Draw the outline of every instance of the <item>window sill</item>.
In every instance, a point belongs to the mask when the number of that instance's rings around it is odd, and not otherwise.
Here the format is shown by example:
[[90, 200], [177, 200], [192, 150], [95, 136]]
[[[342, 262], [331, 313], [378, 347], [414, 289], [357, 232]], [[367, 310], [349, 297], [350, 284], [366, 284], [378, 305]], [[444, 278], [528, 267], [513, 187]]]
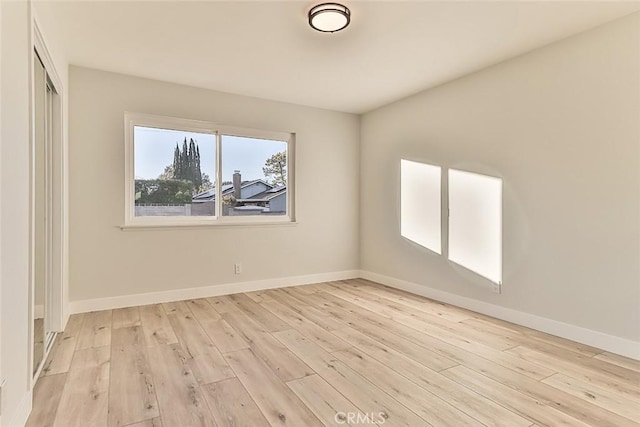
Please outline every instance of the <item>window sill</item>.
[[200, 229], [209, 228], [213, 229], [218, 228], [254, 228], [258, 227], [291, 226], [297, 225], [296, 221], [285, 220], [287, 221], [278, 221], [234, 222], [221, 222], [183, 223], [173, 223], [169, 222], [165, 223], [147, 223], [143, 222], [139, 223], [129, 224], [118, 226], [123, 231], [156, 230]]

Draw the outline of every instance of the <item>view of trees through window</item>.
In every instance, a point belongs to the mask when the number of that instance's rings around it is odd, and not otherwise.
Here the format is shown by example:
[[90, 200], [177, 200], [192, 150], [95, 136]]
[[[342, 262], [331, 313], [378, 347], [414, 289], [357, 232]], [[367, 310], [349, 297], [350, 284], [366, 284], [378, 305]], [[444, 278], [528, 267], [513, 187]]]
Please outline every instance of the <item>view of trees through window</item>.
[[[198, 133], [139, 126], [134, 126], [135, 216], [212, 216], [216, 214], [216, 138], [214, 134]], [[222, 195], [221, 215], [226, 216], [269, 215], [285, 215], [287, 208], [286, 196], [287, 184], [287, 142], [222, 135], [222, 181], [220, 190]]]

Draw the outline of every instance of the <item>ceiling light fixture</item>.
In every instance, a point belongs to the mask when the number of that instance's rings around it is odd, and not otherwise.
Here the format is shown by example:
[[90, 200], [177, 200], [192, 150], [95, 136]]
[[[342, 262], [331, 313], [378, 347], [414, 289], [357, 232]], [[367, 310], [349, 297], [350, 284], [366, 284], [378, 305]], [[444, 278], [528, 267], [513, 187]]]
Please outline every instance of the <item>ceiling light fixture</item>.
[[331, 33], [339, 31], [345, 28], [349, 25], [351, 12], [346, 6], [336, 3], [323, 3], [315, 6], [308, 12], [309, 25], [317, 31]]

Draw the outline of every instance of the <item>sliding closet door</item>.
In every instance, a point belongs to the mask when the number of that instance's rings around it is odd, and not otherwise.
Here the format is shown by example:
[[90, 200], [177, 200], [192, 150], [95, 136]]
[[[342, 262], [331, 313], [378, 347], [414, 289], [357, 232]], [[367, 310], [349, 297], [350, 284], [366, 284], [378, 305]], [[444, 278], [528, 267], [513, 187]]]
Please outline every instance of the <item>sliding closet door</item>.
[[47, 183], [46, 174], [47, 169], [46, 165], [47, 121], [48, 106], [47, 101], [47, 80], [46, 71], [38, 56], [34, 54], [34, 126], [35, 130], [34, 153], [34, 168], [33, 172], [34, 186], [34, 303], [33, 311], [34, 349], [34, 372], [38, 369], [44, 353], [45, 331], [45, 291], [47, 275], [47, 194], [46, 187]]

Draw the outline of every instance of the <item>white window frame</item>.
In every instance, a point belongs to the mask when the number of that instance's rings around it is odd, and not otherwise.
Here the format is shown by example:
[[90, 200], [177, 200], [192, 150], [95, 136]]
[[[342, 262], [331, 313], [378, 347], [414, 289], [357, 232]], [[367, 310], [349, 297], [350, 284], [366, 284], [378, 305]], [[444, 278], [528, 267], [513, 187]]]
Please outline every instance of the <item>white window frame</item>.
[[[295, 185], [294, 181], [295, 169], [295, 133], [269, 131], [218, 125], [211, 122], [151, 115], [139, 113], [125, 112], [124, 119], [125, 141], [125, 218], [122, 229], [145, 227], [159, 228], [171, 227], [266, 225], [278, 225], [295, 223]], [[216, 152], [216, 197], [215, 212], [213, 216], [163, 216], [159, 217], [149, 216], [135, 216], [135, 151], [134, 130], [136, 126], [200, 133], [207, 133], [215, 136]], [[221, 216], [221, 203], [222, 161], [222, 136], [233, 136], [280, 141], [287, 143], [287, 214], [274, 216]]]

